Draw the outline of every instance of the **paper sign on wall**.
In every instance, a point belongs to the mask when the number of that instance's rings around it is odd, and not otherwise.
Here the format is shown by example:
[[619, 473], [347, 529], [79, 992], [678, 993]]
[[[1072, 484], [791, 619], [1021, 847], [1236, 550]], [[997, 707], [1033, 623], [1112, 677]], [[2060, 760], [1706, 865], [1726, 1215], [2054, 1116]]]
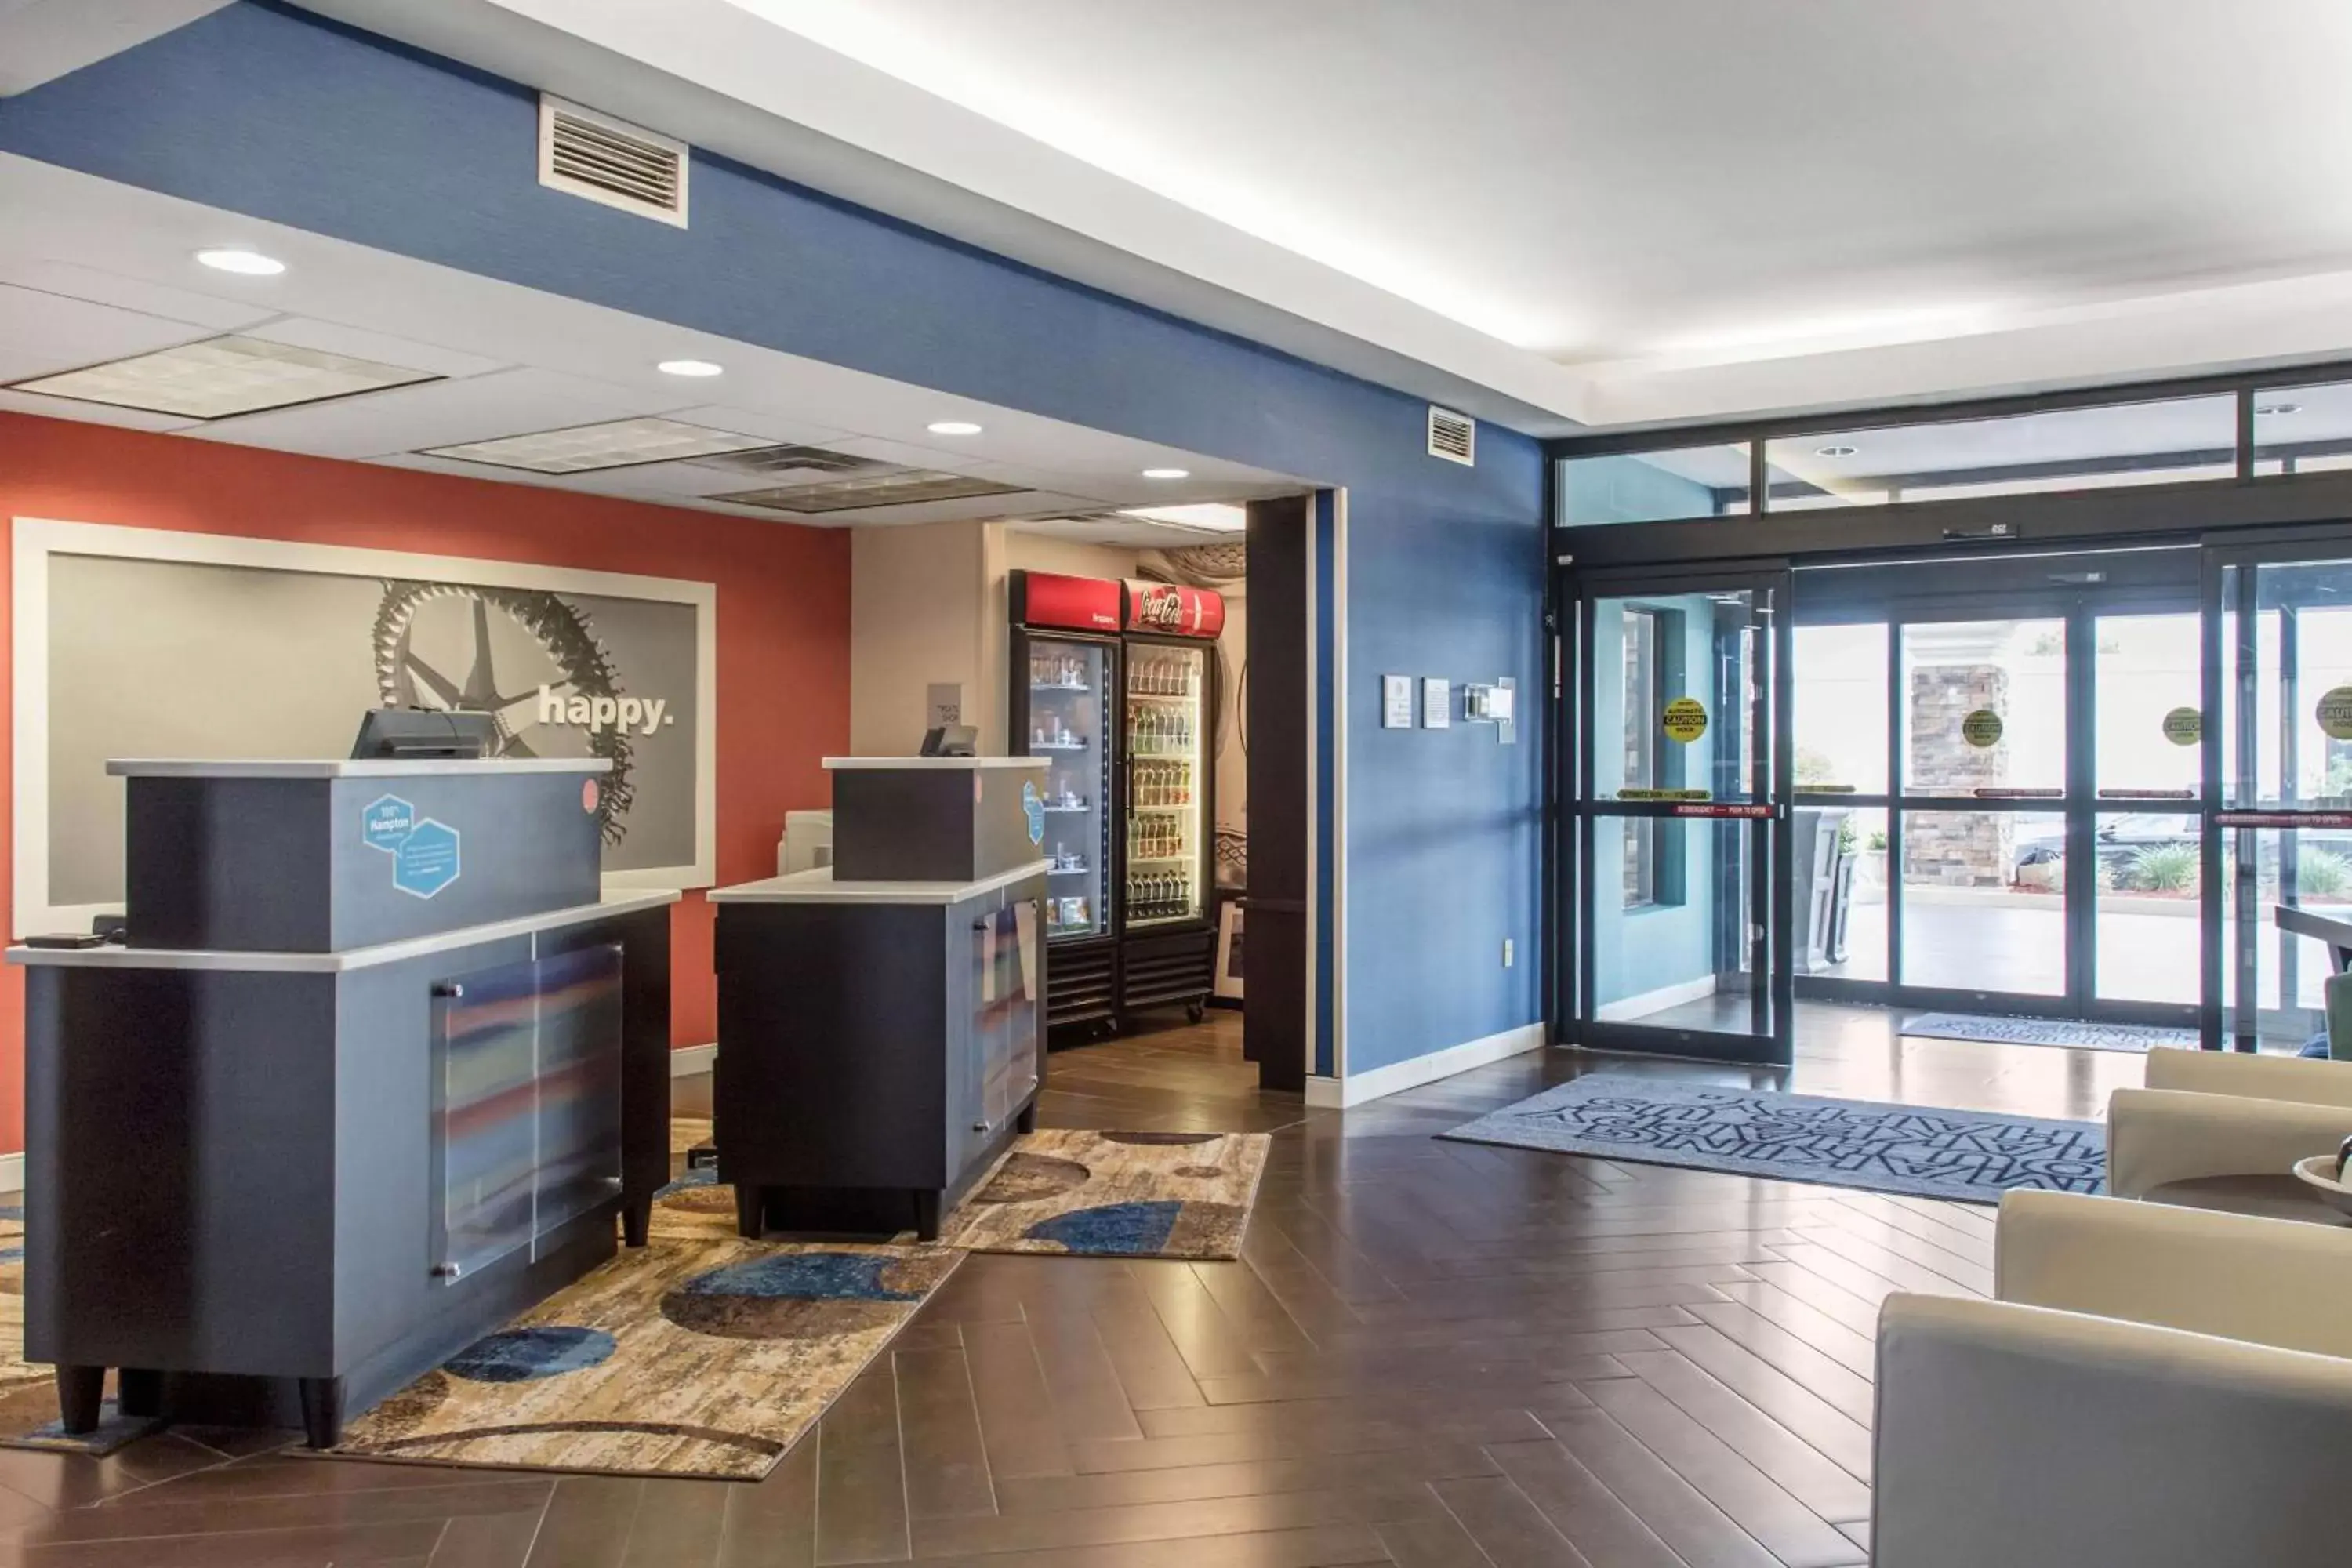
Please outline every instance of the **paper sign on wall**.
[[1423, 678], [1422, 684], [1423, 709], [1422, 719], [1423, 728], [1436, 729], [1450, 727], [1451, 699], [1449, 680], [1444, 678]]
[[1382, 679], [1382, 727], [1389, 729], [1409, 729], [1413, 726], [1412, 687], [1412, 678], [1405, 675], [1384, 675]]

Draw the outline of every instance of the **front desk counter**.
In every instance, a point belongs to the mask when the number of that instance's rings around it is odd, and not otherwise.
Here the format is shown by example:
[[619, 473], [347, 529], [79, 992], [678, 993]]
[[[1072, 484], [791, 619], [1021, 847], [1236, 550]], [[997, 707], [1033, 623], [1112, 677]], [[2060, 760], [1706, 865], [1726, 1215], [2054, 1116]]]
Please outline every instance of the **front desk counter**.
[[597, 895], [594, 763], [112, 763], [129, 781], [127, 910], [131, 946], [9, 949], [26, 972], [26, 1357], [55, 1365], [66, 1431], [95, 1427], [106, 1370], [117, 1369], [122, 1413], [236, 1425], [302, 1425], [315, 1447], [336, 1442], [343, 1414], [369, 1406], [613, 1255], [616, 1211], [632, 1245], [643, 1243], [652, 1196], [668, 1178], [669, 890]]
[[766, 1229], [938, 1236], [941, 1215], [1020, 1132], [1031, 1129], [1045, 1063], [1043, 912], [1049, 863], [1039, 858], [970, 881], [835, 880], [835, 866], [713, 891], [719, 1042], [712, 1088], [719, 1180], [735, 1187], [741, 1234], [755, 1237]]

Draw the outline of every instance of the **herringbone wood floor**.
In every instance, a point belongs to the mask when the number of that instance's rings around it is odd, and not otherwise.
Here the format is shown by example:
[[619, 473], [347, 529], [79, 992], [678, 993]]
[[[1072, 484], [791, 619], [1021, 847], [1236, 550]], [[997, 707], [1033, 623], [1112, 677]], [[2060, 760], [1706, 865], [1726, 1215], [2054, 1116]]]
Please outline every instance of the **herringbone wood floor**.
[[[1319, 1564], [1752, 1568], [1860, 1563], [1866, 1555], [1873, 1313], [1888, 1290], [1983, 1291], [1990, 1284], [1991, 1215], [1983, 1209], [1433, 1141], [1432, 1133], [1611, 1059], [1553, 1051], [1518, 1058], [1339, 1116], [1256, 1091], [1230, 1017], [1055, 1058], [1045, 1120], [1061, 1125], [1273, 1130], [1277, 1137], [1244, 1261], [1222, 1265], [976, 1256], [764, 1484], [582, 1479], [318, 1461], [278, 1450], [289, 1438], [173, 1432], [104, 1462], [0, 1449], [0, 1564], [629, 1568], [756, 1568], [914, 1560], [997, 1568], [1307, 1568]], [[2138, 1078], [2136, 1058], [1896, 1039], [1872, 1014], [1815, 1012], [1797, 1088], [2059, 1115], [2095, 1115], [2107, 1086]], [[1633, 1070], [1743, 1077], [1646, 1062]]]

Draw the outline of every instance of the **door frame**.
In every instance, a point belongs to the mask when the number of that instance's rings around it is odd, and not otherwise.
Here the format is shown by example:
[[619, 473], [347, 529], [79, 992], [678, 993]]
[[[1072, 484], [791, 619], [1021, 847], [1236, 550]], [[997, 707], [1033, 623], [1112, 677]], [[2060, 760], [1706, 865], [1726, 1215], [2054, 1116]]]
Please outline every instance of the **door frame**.
[[[1564, 808], [1556, 862], [1559, 951], [1574, 956], [1558, 965], [1560, 1016], [1553, 1026], [1573, 1030], [1574, 1043], [1591, 1048], [1784, 1067], [1793, 1061], [1793, 968], [1790, 948], [1792, 887], [1781, 869], [1788, 865], [1792, 743], [1784, 715], [1789, 711], [1790, 571], [1786, 561], [1751, 561], [1719, 564], [1579, 570], [1564, 560], [1556, 563], [1555, 599], [1566, 619], [1556, 691], [1562, 742], [1555, 750], [1555, 798]], [[1764, 632], [1757, 645], [1768, 666], [1751, 700], [1750, 732], [1758, 738], [1743, 799], [1736, 802], [1600, 801], [1594, 797], [1593, 681], [1599, 673], [1593, 602], [1655, 593], [1661, 596], [1741, 589], [1760, 595], [1750, 616]], [[1591, 877], [1597, 822], [1643, 818], [1672, 821], [1717, 820], [1729, 832], [1745, 835], [1753, 871], [1744, 916], [1749, 926], [1748, 972], [1756, 977], [1749, 1032], [1733, 1033], [1597, 1018], [1594, 944], [1576, 938], [1595, 929], [1597, 890]]]

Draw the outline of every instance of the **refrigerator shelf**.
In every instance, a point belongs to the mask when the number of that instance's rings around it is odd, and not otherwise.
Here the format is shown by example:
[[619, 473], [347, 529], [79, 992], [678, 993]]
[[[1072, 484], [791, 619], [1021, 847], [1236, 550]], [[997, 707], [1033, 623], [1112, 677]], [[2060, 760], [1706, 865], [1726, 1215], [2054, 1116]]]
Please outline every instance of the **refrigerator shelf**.
[[1193, 858], [1190, 850], [1174, 855], [1158, 856], [1148, 856], [1129, 855], [1128, 858], [1129, 865], [1180, 864], [1190, 860]]
[[1051, 683], [1031, 682], [1032, 691], [1052, 691], [1086, 693], [1094, 691], [1094, 687], [1081, 683]]
[[1199, 698], [1197, 693], [1187, 694], [1158, 693], [1130, 689], [1127, 694], [1132, 700], [1190, 707], [1198, 705]]
[[1091, 805], [1046, 805], [1042, 809], [1049, 814], [1086, 814], [1095, 810]]
[[1048, 876], [1090, 875], [1094, 868], [1090, 866], [1078, 866], [1049, 868]]
[[1031, 752], [1075, 752], [1087, 750], [1088, 746], [1085, 740], [1074, 742], [1066, 743], [1032, 742], [1030, 745]]

